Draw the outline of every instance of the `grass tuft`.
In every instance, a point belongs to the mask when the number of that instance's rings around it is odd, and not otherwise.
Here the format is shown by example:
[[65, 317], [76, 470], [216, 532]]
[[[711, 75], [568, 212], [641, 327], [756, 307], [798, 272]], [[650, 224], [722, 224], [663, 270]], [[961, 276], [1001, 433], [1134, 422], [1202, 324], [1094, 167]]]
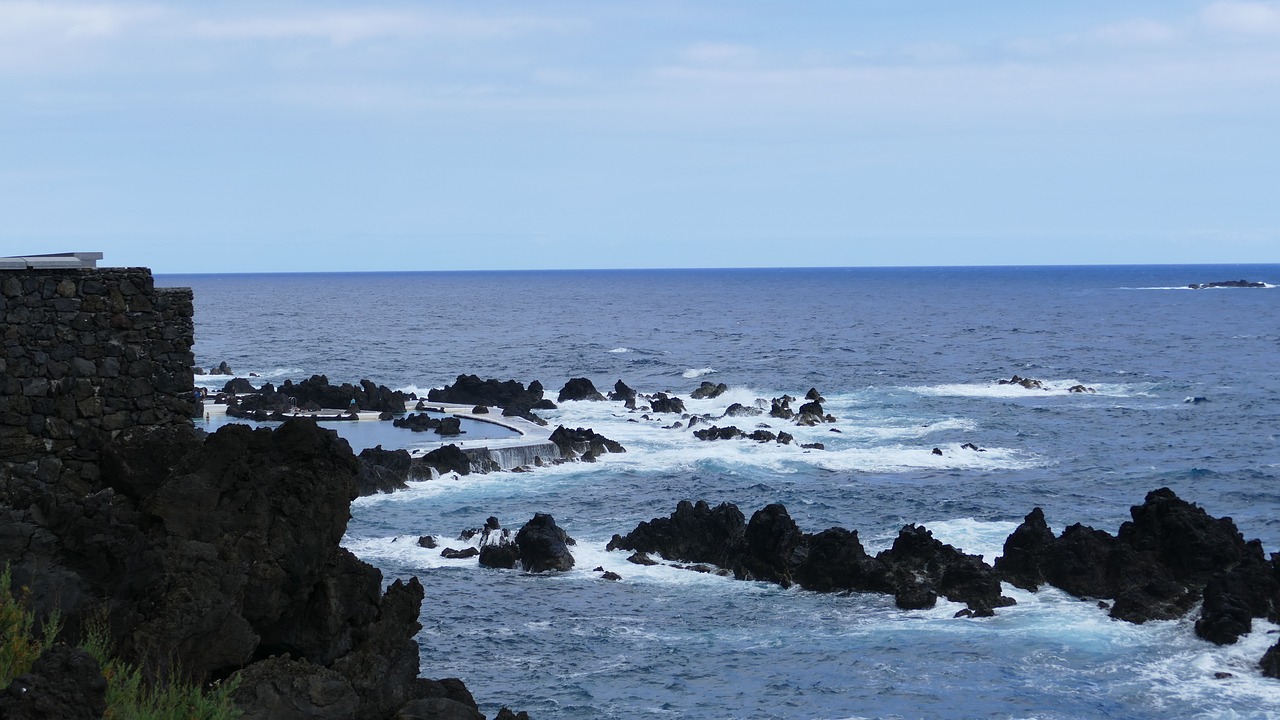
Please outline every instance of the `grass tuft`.
[[[105, 616], [87, 622], [82, 648], [98, 660], [107, 683], [107, 710], [104, 716], [105, 720], [234, 720], [242, 714], [231, 700], [235, 682], [217, 684], [207, 689], [170, 678], [151, 683], [146, 682], [141, 668], [115, 657]], [[61, 619], [56, 612], [36, 631], [34, 613], [28, 609], [25, 591], [14, 594], [11, 589], [11, 572], [7, 563], [0, 575], [0, 688], [7, 687], [14, 678], [28, 671], [41, 652], [51, 644], [61, 630]]]

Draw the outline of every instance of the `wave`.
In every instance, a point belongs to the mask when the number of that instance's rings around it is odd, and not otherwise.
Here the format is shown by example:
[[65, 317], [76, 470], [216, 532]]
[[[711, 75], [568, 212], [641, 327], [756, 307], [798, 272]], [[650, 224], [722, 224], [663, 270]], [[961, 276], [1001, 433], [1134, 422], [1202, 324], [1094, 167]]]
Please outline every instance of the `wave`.
[[[968, 554], [981, 555], [986, 563], [990, 564], [1003, 553], [1004, 542], [1020, 523], [1009, 521], [982, 521], [969, 517], [942, 520], [924, 521], [917, 523], [929, 529], [935, 538], [944, 543], [949, 544]], [[879, 551], [890, 547], [897, 535], [897, 530], [865, 537], [865, 544], [868, 552], [874, 554]]]
[[705, 367], [703, 368], [695, 368], [687, 369], [681, 373], [682, 377], [691, 379], [700, 377], [717, 372], [714, 368]]
[[609, 353], [618, 354], [632, 352], [632, 348], [622, 347], [617, 347], [606, 351]]
[[[900, 389], [923, 396], [946, 397], [1007, 398], [1031, 398], [1073, 396], [1085, 397], [1096, 396], [1129, 398], [1134, 397], [1149, 397], [1156, 386], [1152, 383], [1139, 383], [1135, 384], [1117, 383], [1087, 384], [1075, 379], [1042, 380], [1043, 389], [1028, 389], [1016, 384], [982, 383], [948, 383], [925, 386], [907, 386]], [[1072, 393], [1069, 389], [1078, 385], [1085, 385], [1094, 389], [1095, 393]]]

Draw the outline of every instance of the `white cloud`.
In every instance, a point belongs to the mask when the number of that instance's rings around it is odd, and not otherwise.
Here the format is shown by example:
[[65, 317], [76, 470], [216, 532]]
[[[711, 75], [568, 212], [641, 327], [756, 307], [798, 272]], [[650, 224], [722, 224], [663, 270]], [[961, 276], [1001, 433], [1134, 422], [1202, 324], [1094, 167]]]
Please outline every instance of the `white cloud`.
[[0, 36], [10, 40], [23, 38], [61, 41], [112, 36], [135, 23], [155, 16], [159, 10], [154, 7], [54, 2], [17, 1], [0, 2]]
[[221, 39], [287, 39], [291, 38], [327, 40], [336, 46], [378, 38], [430, 36], [467, 40], [505, 37], [542, 32], [564, 32], [578, 29], [577, 21], [528, 16], [473, 15], [419, 11], [388, 12], [378, 11], [353, 11], [332, 13], [308, 13], [273, 16], [246, 17], [223, 20], [197, 20], [192, 30], [198, 36]]
[[1201, 15], [1206, 24], [1213, 28], [1230, 32], [1253, 35], [1280, 36], [1280, 3], [1270, 2], [1250, 2], [1235, 0], [1220, 0], [1209, 5], [1203, 10]]
[[945, 43], [919, 43], [908, 45], [901, 49], [901, 54], [914, 62], [932, 64], [951, 63], [967, 60], [968, 54], [965, 49], [957, 45]]
[[1092, 34], [1097, 38], [1106, 42], [1118, 45], [1146, 45], [1167, 43], [1177, 39], [1179, 35], [1178, 30], [1167, 24], [1147, 19], [1135, 19], [1107, 25], [1095, 29]]
[[680, 54], [684, 59], [696, 64], [717, 65], [740, 65], [753, 63], [758, 57], [759, 53], [755, 48], [740, 44], [704, 42], [694, 44], [685, 48]]

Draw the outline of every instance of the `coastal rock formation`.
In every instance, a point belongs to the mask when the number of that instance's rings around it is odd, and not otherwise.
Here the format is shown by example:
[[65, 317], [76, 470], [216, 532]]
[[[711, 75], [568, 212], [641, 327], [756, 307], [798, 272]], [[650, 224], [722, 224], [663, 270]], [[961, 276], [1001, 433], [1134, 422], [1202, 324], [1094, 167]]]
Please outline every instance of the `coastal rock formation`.
[[526, 572], [564, 571], [571, 569], [576, 562], [567, 547], [575, 542], [566, 532], [557, 525], [551, 514], [535, 513], [534, 517], [524, 525], [516, 535], [515, 542], [520, 554], [520, 563]]
[[414, 462], [430, 468], [440, 475], [452, 472], [462, 475], [468, 475], [472, 469], [471, 459], [456, 445], [448, 444], [430, 451]]
[[628, 409], [635, 409], [635, 401], [637, 396], [637, 392], [628, 386], [620, 379], [615, 383], [613, 392], [609, 392], [608, 399], [612, 401], [620, 401], [625, 403]]
[[337, 386], [330, 385], [327, 376], [315, 375], [297, 384], [287, 379], [278, 389], [269, 383], [256, 390], [245, 378], [235, 378], [227, 383], [222, 390], [223, 395], [235, 395], [226, 399], [228, 415], [235, 417], [265, 419], [275, 413], [288, 413], [298, 409], [317, 412], [323, 409], [345, 411], [352, 410], [371, 411], [395, 415], [405, 413], [406, 403], [411, 397], [364, 379], [357, 386], [347, 383]]
[[349, 383], [333, 386], [325, 375], [315, 375], [296, 384], [286, 379], [278, 389], [279, 393], [293, 400], [298, 407], [312, 402], [322, 408], [343, 409], [353, 408], [365, 411], [403, 413], [406, 411], [406, 400], [411, 399], [400, 391], [394, 391], [383, 385], [378, 385], [367, 379], [362, 379], [355, 385]]
[[934, 539], [928, 529], [910, 524], [902, 529], [892, 547], [873, 558], [867, 555], [854, 532], [835, 527], [813, 535], [801, 532], [782, 505], [772, 503], [754, 514], [747, 524], [737, 507], [726, 502], [713, 510], [706, 503], [682, 501], [670, 517], [641, 522], [628, 536], [615, 535], [606, 548], [631, 550], [641, 553], [658, 553], [670, 560], [712, 564], [731, 570], [736, 579], [772, 582], [787, 587], [793, 584], [819, 592], [847, 591], [892, 593], [902, 609], [932, 608], [939, 596], [968, 605], [967, 615], [990, 616], [996, 608], [1014, 604], [1013, 599], [1001, 595], [999, 576], [978, 556], [967, 555]]
[[1200, 284], [1193, 283], [1188, 285], [1188, 288], [1193, 289], [1226, 288], [1267, 288], [1266, 283], [1255, 281], [1249, 281], [1241, 279], [1239, 280], [1223, 281], [1219, 281]]
[[689, 395], [693, 399], [714, 399], [727, 392], [728, 386], [724, 383], [714, 384], [708, 381], [704, 381]]
[[795, 399], [788, 395], [785, 395], [779, 398], [773, 398], [771, 402], [771, 408], [769, 414], [772, 417], [782, 419], [791, 419], [795, 416], [795, 412], [791, 408], [789, 403]]
[[513, 380], [502, 382], [495, 379], [481, 380], [477, 375], [459, 375], [454, 384], [430, 390], [427, 397], [429, 401], [470, 405], [501, 406], [504, 416], [519, 416], [543, 426], [547, 422], [533, 413], [533, 409], [556, 409], [555, 404], [545, 399], [543, 386], [536, 380], [530, 383], [527, 389], [523, 384]]
[[561, 425], [549, 436], [549, 441], [554, 444], [560, 449], [562, 457], [569, 458], [578, 458], [588, 462], [593, 461], [600, 455], [606, 453], [625, 453], [626, 449], [622, 445], [599, 434], [588, 428], [569, 429]]
[[679, 502], [674, 513], [669, 517], [642, 522], [626, 536], [614, 535], [607, 546], [607, 550], [626, 549], [646, 553], [657, 553], [671, 560], [700, 563], [709, 563], [728, 568], [736, 556], [745, 531], [746, 519], [736, 505], [723, 503], [712, 509], [705, 501], [699, 500], [696, 504], [685, 500]]
[[396, 418], [392, 420], [394, 426], [408, 429], [414, 432], [421, 432], [432, 431], [439, 435], [452, 436], [465, 433], [461, 429], [461, 421], [458, 417], [450, 415], [442, 418], [432, 417], [425, 413], [408, 414], [402, 418]]
[[650, 396], [649, 399], [651, 410], [656, 413], [681, 413], [685, 412], [685, 405], [679, 397], [669, 396], [666, 393], [658, 392]]
[[761, 415], [763, 411], [759, 408], [746, 406], [739, 403], [734, 403], [729, 405], [721, 416], [721, 418], [730, 417], [749, 417]]
[[402, 449], [388, 451], [378, 446], [363, 450], [359, 453], [360, 469], [355, 481], [357, 494], [363, 496], [379, 493], [389, 493], [406, 487], [412, 471], [412, 461], [408, 451]]
[[713, 426], [711, 427], [693, 431], [693, 436], [700, 440], [731, 440], [746, 437], [745, 433], [735, 426], [729, 426], [723, 427]]
[[997, 385], [1018, 385], [1027, 389], [1046, 389], [1043, 385], [1042, 381], [1029, 378], [1023, 378], [1016, 374], [1007, 380], [1001, 379], [997, 381]]
[[932, 607], [932, 600], [921, 606], [921, 598], [940, 595], [953, 601], [965, 603], [975, 616], [990, 616], [995, 608], [1016, 604], [1014, 600], [1001, 594], [1000, 579], [995, 570], [978, 556], [965, 554], [952, 546], [938, 541], [926, 528], [912, 524], [901, 529], [891, 548], [878, 554], [875, 558], [888, 568], [893, 581], [896, 603], [903, 608]]
[[227, 395], [250, 394], [258, 392], [258, 388], [257, 390], [247, 378], [234, 378], [225, 384], [220, 392]]
[[7, 688], [0, 690], [0, 717], [9, 720], [43, 720], [54, 718], [61, 720], [99, 720], [105, 711], [107, 683], [96, 660], [84, 650], [58, 643], [43, 651], [36, 659], [29, 671], [14, 679]]
[[593, 384], [587, 377], [571, 378], [559, 392], [556, 402], [563, 402], [568, 400], [577, 401], [602, 401], [606, 398], [597, 391]]
[[1230, 518], [1212, 518], [1202, 508], [1182, 500], [1166, 487], [1148, 493], [1143, 503], [1130, 509], [1132, 520], [1123, 524], [1116, 535], [1075, 524], [1054, 538], [1038, 508], [1031, 512], [1005, 543], [1004, 556], [996, 562], [996, 571], [1007, 581], [1030, 590], [1049, 583], [1077, 597], [1113, 600], [1110, 616], [1132, 622], [1182, 617], [1201, 601], [1201, 613], [1195, 627], [1198, 636], [1219, 644], [1230, 644], [1251, 630], [1254, 616], [1280, 621], [1280, 572], [1274, 557], [1268, 561], [1258, 540], [1245, 541]]
[[[44, 614], [57, 606], [67, 619], [68, 632], [77, 633], [85, 613], [109, 600], [109, 628], [114, 645], [129, 660], [150, 668], [173, 667], [197, 682], [238, 672], [245, 678], [236, 696], [249, 717], [271, 717], [276, 708], [305, 706], [316, 681], [333, 686], [345, 717], [385, 718], [419, 695], [417, 617], [424, 590], [416, 579], [395, 582], [381, 593], [381, 573], [339, 546], [362, 466], [345, 441], [309, 420], [289, 420], [275, 430], [229, 424], [206, 438], [189, 426], [127, 430], [103, 449], [101, 488], [89, 496], [68, 493], [57, 485], [47, 486], [44, 499], [27, 510], [5, 509], [8, 532], [0, 542], [0, 554], [12, 565], [15, 582], [32, 587], [35, 610]], [[258, 662], [288, 653], [292, 664], [257, 667]]]

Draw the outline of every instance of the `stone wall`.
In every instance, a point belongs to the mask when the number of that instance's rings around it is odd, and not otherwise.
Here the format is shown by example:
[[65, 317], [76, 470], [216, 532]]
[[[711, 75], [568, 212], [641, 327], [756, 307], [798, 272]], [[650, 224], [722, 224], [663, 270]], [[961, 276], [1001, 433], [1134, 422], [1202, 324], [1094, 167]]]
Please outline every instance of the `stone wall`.
[[190, 288], [155, 288], [149, 268], [103, 268], [66, 270], [0, 270], [0, 468], [45, 482], [82, 483], [87, 488], [97, 479], [99, 451], [103, 443], [126, 428], [188, 422], [194, 412], [193, 381], [193, 302]]

